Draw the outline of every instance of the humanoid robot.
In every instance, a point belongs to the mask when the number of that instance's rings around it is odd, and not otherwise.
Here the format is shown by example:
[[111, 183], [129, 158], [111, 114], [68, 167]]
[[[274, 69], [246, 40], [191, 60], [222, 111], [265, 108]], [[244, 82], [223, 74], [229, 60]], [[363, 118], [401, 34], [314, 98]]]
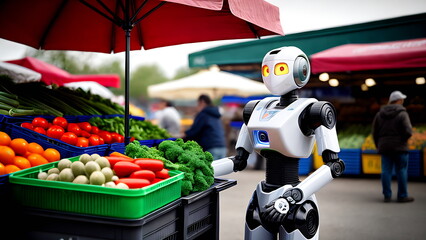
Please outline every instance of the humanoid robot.
[[[243, 113], [244, 123], [240, 131], [236, 145], [236, 155], [232, 158], [226, 158], [212, 162], [216, 176], [243, 170], [246, 166], [249, 154], [255, 151], [266, 159], [266, 178], [257, 185], [246, 211], [245, 239], [260, 240], [269, 240], [276, 239], [278, 234], [280, 240], [319, 239], [319, 210], [315, 195], [318, 190], [335, 178], [341, 175], [345, 167], [344, 162], [338, 157], [339, 147], [336, 131], [336, 112], [332, 104], [312, 98], [298, 98], [296, 90], [301, 88], [308, 82], [310, 75], [310, 65], [307, 56], [299, 49], [295, 47], [282, 47], [271, 51], [266, 54], [262, 63], [262, 76], [264, 83], [271, 93], [281, 97], [269, 97], [248, 102], [244, 108]], [[318, 152], [322, 157], [325, 164], [302, 181], [299, 180], [299, 159], [308, 157], [312, 152], [315, 140], [317, 144]]]

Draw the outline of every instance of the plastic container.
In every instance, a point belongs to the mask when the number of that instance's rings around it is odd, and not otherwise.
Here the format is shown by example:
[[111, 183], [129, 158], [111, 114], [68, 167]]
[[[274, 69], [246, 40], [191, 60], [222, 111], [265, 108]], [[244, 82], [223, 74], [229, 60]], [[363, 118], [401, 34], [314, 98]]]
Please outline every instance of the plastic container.
[[219, 192], [237, 184], [235, 180], [215, 179], [215, 183], [208, 189], [202, 192], [197, 192], [171, 202], [168, 204], [137, 219], [123, 219], [74, 213], [31, 208], [23, 208], [20, 214], [20, 224], [23, 220], [26, 228], [21, 231], [23, 236], [17, 239], [43, 239], [47, 240], [54, 239], [78, 239], [82, 240], [109, 239], [125, 240], [132, 239], [155, 240], [165, 239], [169, 240], [194, 239], [219, 239]]
[[361, 174], [361, 156], [362, 152], [361, 149], [342, 149], [339, 153], [339, 158], [343, 160], [345, 164], [345, 171], [342, 173], [345, 175], [357, 175]]
[[[171, 177], [155, 184], [139, 189], [122, 189], [110, 188], [93, 185], [76, 184], [67, 182], [40, 180], [36, 178], [39, 171], [46, 171], [51, 168], [56, 167], [58, 162], [53, 162], [13, 173], [9, 175], [9, 180], [12, 185], [12, 191], [16, 200], [24, 206], [38, 208], [95, 215], [121, 218], [134, 219], [139, 218], [152, 211], [180, 197], [181, 195], [181, 180], [183, 177], [183, 173], [178, 171], [169, 171]], [[78, 160], [78, 156], [70, 159], [72, 161]]]
[[377, 154], [377, 152], [375, 151], [367, 151], [367, 150], [362, 152], [362, 173], [365, 174], [381, 174], [381, 155]]
[[22, 234], [21, 239], [42, 239], [46, 240], [53, 239], [82, 239], [93, 240], [97, 239], [108, 240], [124, 240], [137, 239], [152, 240], [167, 239], [169, 240], [178, 239], [178, 220], [179, 222], [178, 208], [180, 205], [180, 200], [176, 200], [138, 219], [121, 219], [95, 216], [80, 214], [38, 209], [23, 209], [22, 219], [26, 222], [25, 233]]
[[[149, 147], [157, 146], [162, 142], [166, 140], [176, 140], [176, 138], [170, 138], [168, 139], [161, 139], [143, 140], [139, 140], [139, 141], [141, 145], [145, 145]], [[111, 144], [109, 149], [107, 153], [116, 152], [124, 153], [125, 151], [125, 147], [124, 143], [114, 143], [112, 144]]]
[[181, 232], [178, 239], [219, 239], [219, 192], [231, 187], [237, 184], [236, 180], [215, 179], [215, 183], [208, 189], [202, 192], [197, 192], [181, 198], [182, 204], [179, 215], [183, 221], [182, 221], [180, 226]]
[[312, 155], [307, 158], [300, 158], [299, 163], [299, 175], [308, 175], [312, 170], [312, 159], [313, 159]]

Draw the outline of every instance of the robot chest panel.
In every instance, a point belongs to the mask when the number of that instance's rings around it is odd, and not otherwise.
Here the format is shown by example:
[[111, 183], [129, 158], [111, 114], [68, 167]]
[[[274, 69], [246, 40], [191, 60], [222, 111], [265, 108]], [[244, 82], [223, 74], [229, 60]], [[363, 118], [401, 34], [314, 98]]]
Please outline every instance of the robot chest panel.
[[263, 149], [269, 149], [277, 151], [289, 157], [293, 157], [297, 158], [304, 157], [308, 157], [312, 151], [314, 140], [312, 136], [306, 137], [301, 131], [299, 125], [299, 117], [305, 108], [311, 103], [315, 102], [315, 99], [299, 99], [288, 106], [284, 108], [278, 106], [279, 98], [263, 99], [256, 107], [247, 126], [249, 131], [250, 131], [255, 150], [259, 151]]

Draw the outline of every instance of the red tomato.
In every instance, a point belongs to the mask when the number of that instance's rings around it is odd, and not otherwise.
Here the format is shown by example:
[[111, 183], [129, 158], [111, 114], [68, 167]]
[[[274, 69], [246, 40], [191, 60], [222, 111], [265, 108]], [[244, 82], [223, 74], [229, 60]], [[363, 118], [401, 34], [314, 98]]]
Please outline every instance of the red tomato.
[[98, 135], [92, 134], [88, 139], [90, 147], [91, 146], [95, 146], [100, 144], [100, 137]]
[[79, 147], [87, 147], [89, 146], [89, 142], [87, 138], [83, 137], [78, 137], [77, 140], [76, 146]]
[[101, 130], [100, 129], [97, 135], [101, 137], [104, 141], [107, 145], [108, 144], [112, 143], [112, 138], [111, 134], [107, 131]]
[[55, 117], [52, 122], [54, 126], [55, 125], [60, 126], [65, 129], [66, 129], [67, 125], [68, 125], [68, 121], [65, 118], [61, 117]]
[[155, 178], [152, 182], [151, 180], [151, 184], [154, 184], [159, 182], [165, 179]]
[[49, 138], [50, 137], [57, 139], [60, 139], [65, 132], [63, 128], [59, 126], [53, 125], [47, 129], [46, 134]]
[[83, 130], [88, 132], [89, 133], [90, 133], [92, 129], [92, 125], [88, 122], [80, 122], [82, 123], [78, 123], [79, 127]]
[[124, 136], [120, 134], [115, 132], [111, 132], [112, 140], [113, 143], [120, 143], [124, 142]]
[[46, 135], [46, 130], [44, 128], [40, 127], [36, 127], [33, 129], [36, 133], [37, 132], [41, 134]]
[[81, 137], [85, 137], [88, 138], [92, 135], [90, 133], [84, 130], [81, 130], [80, 135]]
[[94, 134], [98, 134], [99, 130], [100, 129], [96, 126], [92, 126], [91, 132], [90, 133]]
[[119, 180], [115, 181], [116, 184], [121, 183], [122, 183], [126, 184], [129, 188], [133, 189], [134, 188], [141, 188], [147, 186], [151, 184], [147, 179], [146, 179], [128, 178], [120, 178]]
[[104, 140], [100, 137], [99, 138], [99, 145], [105, 144]]
[[34, 128], [34, 127], [31, 123], [27, 122], [23, 122], [25, 123], [21, 123], [20, 127], [21, 125], [21, 127], [33, 130]]
[[169, 172], [167, 169], [163, 169], [163, 170], [156, 172], [155, 173], [156, 178], [166, 179], [170, 177]]
[[60, 139], [60, 140], [72, 145], [76, 145], [77, 144], [77, 140], [78, 136], [75, 133], [71, 132], [65, 132]]
[[125, 161], [119, 161], [114, 165], [113, 169], [116, 174], [119, 178], [128, 176], [132, 173], [138, 170], [142, 170], [141, 169], [138, 165], [131, 162]]
[[43, 129], [47, 129], [49, 125], [48, 121], [44, 118], [40, 117], [37, 117], [32, 120], [32, 125], [35, 127], [42, 127]]
[[160, 171], [164, 168], [164, 164], [163, 161], [155, 159], [143, 159], [139, 158], [141, 159], [135, 159], [134, 163], [141, 167], [141, 169], [151, 170], [151, 171], [155, 172]]
[[105, 156], [105, 158], [107, 158], [112, 168], [114, 168], [115, 164], [118, 162], [122, 161], [133, 162], [134, 160], [135, 159], [125, 156]]
[[69, 132], [73, 132], [74, 133], [78, 136], [81, 136], [81, 128], [75, 123], [69, 123], [67, 127], [67, 131]]
[[131, 172], [130, 178], [135, 178], [146, 179], [151, 182], [155, 179], [155, 173], [153, 171], [149, 170], [139, 170], [132, 173]]

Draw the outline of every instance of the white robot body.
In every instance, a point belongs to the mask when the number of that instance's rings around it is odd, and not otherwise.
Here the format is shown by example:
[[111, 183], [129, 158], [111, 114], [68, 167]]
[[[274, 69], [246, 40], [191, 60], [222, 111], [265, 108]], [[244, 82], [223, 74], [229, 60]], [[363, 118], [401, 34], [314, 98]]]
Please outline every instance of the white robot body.
[[247, 126], [251, 140], [254, 146], [254, 148], [259, 154], [262, 149], [269, 149], [277, 151], [286, 156], [296, 158], [304, 158], [309, 157], [312, 152], [315, 140], [313, 136], [305, 136], [300, 129], [298, 120], [303, 110], [310, 104], [317, 101], [316, 99], [310, 98], [299, 99], [283, 109], [282, 107], [277, 106], [279, 102], [279, 97], [270, 97], [262, 100], [258, 103]]
[[[262, 68], [262, 76], [264, 83], [271, 93], [282, 97], [270, 97], [260, 100], [249, 101], [243, 109], [243, 123], [235, 148], [237, 152], [235, 157], [217, 160], [212, 163], [216, 176], [242, 170], [246, 167], [249, 154], [255, 151], [266, 159], [266, 179], [259, 183], [248, 206], [246, 214], [245, 239], [250, 240], [260, 239], [265, 240], [274, 240], [278, 234], [280, 240], [315, 240], [319, 238], [319, 211], [315, 195], [321, 188], [343, 173], [344, 169], [344, 162], [338, 157], [339, 147], [336, 130], [336, 113], [332, 104], [312, 98], [298, 98], [295, 91], [304, 86], [308, 82], [310, 75], [310, 67], [308, 58], [301, 50], [295, 47], [282, 47], [268, 52], [263, 59]], [[316, 141], [318, 148], [318, 153], [323, 156], [324, 164], [301, 182], [298, 177], [299, 167], [299, 159], [309, 157]]]

